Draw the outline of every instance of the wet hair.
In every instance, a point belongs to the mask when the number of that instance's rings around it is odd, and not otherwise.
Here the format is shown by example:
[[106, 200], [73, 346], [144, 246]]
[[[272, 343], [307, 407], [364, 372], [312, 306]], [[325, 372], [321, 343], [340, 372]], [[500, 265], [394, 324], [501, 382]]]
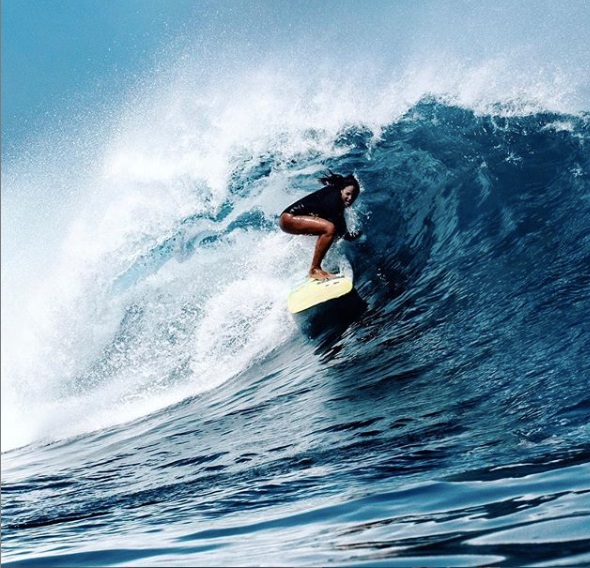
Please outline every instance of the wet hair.
[[348, 186], [353, 186], [354, 190], [353, 199], [357, 198], [360, 191], [359, 183], [355, 176], [351, 174], [345, 176], [335, 173], [328, 169], [328, 174], [319, 178], [319, 181], [325, 186], [334, 187], [341, 190]]

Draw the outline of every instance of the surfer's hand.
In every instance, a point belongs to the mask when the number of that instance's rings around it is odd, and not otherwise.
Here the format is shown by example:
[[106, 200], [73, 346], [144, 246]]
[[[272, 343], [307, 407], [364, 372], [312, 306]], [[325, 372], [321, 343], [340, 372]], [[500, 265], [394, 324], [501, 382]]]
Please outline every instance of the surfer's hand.
[[343, 238], [348, 241], [352, 241], [358, 239], [362, 234], [363, 233], [360, 230], [358, 231], [347, 232]]

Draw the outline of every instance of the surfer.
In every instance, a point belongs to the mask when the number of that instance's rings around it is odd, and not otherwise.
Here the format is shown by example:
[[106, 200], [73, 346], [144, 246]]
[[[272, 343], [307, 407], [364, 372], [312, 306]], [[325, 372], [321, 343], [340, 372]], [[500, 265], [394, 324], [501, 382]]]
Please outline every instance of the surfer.
[[280, 216], [279, 223], [280, 228], [287, 233], [291, 234], [318, 235], [308, 277], [319, 280], [324, 280], [335, 276], [321, 268], [321, 264], [326, 254], [336, 237], [341, 237], [347, 240], [354, 240], [360, 236], [360, 232], [348, 232], [344, 215], [345, 208], [351, 206], [359, 195], [360, 189], [358, 181], [353, 174], [345, 176], [333, 173], [329, 169], [329, 174], [318, 179], [324, 187], [295, 202], [285, 209]]

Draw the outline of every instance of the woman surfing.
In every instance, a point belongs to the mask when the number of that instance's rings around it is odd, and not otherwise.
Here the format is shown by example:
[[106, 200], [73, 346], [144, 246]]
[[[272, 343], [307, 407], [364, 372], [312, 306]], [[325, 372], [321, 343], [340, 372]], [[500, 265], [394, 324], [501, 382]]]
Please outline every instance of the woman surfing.
[[279, 221], [280, 228], [288, 234], [318, 235], [308, 277], [319, 280], [325, 280], [335, 276], [321, 268], [321, 264], [326, 254], [336, 237], [341, 237], [347, 240], [354, 240], [360, 236], [360, 232], [348, 233], [344, 214], [345, 208], [351, 206], [358, 197], [360, 190], [358, 180], [351, 174], [344, 176], [329, 171], [329, 175], [319, 178], [324, 187], [293, 203], [282, 212]]

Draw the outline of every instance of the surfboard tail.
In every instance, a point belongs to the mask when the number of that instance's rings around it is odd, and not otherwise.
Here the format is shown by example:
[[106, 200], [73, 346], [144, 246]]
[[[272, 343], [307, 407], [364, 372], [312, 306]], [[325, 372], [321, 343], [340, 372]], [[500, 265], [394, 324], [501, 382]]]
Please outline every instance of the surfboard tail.
[[318, 305], [343, 296], [349, 293], [353, 290], [353, 281], [349, 278], [345, 276], [338, 276], [338, 277], [322, 280], [309, 279], [290, 293], [288, 299], [288, 308], [291, 314], [296, 314]]

